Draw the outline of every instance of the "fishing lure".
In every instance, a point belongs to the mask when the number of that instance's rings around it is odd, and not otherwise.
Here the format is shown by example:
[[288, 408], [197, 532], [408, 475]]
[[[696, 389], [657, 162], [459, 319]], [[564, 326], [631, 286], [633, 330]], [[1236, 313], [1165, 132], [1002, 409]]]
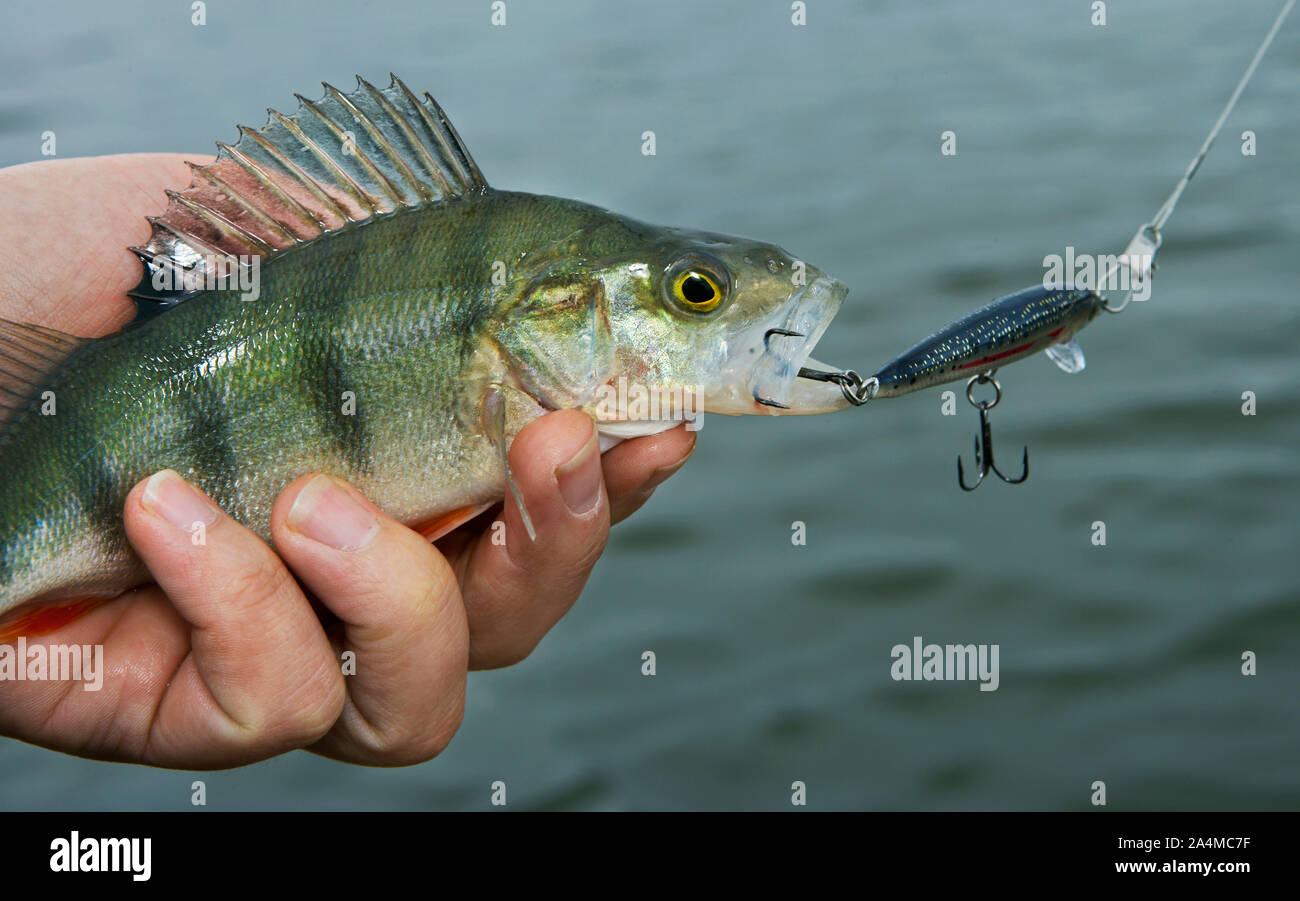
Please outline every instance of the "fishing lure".
[[[1098, 282], [1099, 286], [1110, 284], [1123, 267], [1129, 268], [1129, 289], [1120, 303], [1112, 304], [1094, 290], [1068, 285], [1031, 287], [995, 300], [920, 341], [865, 380], [853, 370], [833, 371], [816, 368], [813, 360], [798, 373], [802, 378], [838, 384], [849, 403], [860, 406], [877, 397], [894, 397], [967, 377], [966, 400], [979, 411], [980, 432], [975, 441], [976, 466], [980, 472], [973, 485], [966, 483], [962, 461], [958, 456], [958, 482], [965, 491], [974, 490], [990, 472], [1012, 485], [1025, 481], [1028, 475], [1028, 448], [1024, 450], [1022, 475], [1009, 479], [995, 466], [988, 412], [1002, 399], [1001, 387], [994, 377], [998, 369], [1042, 351], [1066, 373], [1082, 373], [1087, 362], [1075, 336], [1101, 312], [1120, 313], [1129, 305], [1137, 289], [1153, 277], [1155, 255], [1162, 243], [1162, 231], [1186, 187], [1197, 171], [1296, 0], [1287, 0], [1201, 147], [1172, 192], [1150, 221], [1142, 225]], [[991, 384], [996, 392], [992, 400], [975, 400], [973, 392], [977, 385]]]

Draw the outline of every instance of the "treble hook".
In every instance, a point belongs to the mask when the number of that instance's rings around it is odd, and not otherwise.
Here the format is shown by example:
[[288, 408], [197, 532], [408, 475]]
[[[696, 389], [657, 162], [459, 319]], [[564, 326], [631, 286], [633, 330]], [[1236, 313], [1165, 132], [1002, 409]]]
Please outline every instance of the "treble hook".
[[[994, 377], [997, 369], [991, 369], [967, 380], [966, 395], [968, 402], [979, 410], [981, 434], [974, 439], [976, 466], [979, 470], [979, 475], [974, 484], [969, 486], [965, 483], [963, 462], [959, 453], [957, 464], [958, 468], [959, 484], [964, 491], [973, 491], [990, 471], [1009, 484], [1020, 484], [1028, 478], [1028, 448], [1024, 447], [1023, 474], [1017, 478], [1009, 478], [1000, 472], [994, 461], [993, 446], [988, 411], [1000, 402], [1002, 394], [1000, 386]], [[992, 401], [975, 401], [972, 392], [975, 384], [992, 384], [996, 393]]]

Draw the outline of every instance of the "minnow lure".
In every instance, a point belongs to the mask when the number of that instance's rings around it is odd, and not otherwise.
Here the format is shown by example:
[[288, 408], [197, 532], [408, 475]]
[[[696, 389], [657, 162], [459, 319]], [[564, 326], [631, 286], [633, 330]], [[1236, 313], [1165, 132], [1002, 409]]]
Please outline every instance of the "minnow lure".
[[[1102, 312], [1121, 313], [1133, 298], [1135, 287], [1150, 279], [1155, 268], [1154, 257], [1162, 242], [1162, 230], [1188, 184], [1199, 168], [1296, 0], [1287, 0], [1195, 157], [1154, 217], [1138, 229], [1126, 248], [1097, 282], [1101, 287], [1123, 268], [1128, 267], [1131, 287], [1121, 303], [1112, 304], [1095, 291], [1070, 285], [1036, 286], [1002, 297], [955, 321], [920, 342], [865, 379], [852, 370], [835, 371], [810, 360], [799, 374], [803, 379], [837, 384], [849, 403], [860, 406], [877, 397], [894, 397], [967, 377], [966, 398], [979, 411], [981, 429], [974, 446], [979, 476], [973, 485], [966, 485], [962, 460], [958, 457], [958, 480], [963, 490], [973, 490], [990, 471], [1011, 484], [1023, 482], [1028, 476], [1028, 453], [1025, 449], [1023, 475], [1010, 479], [995, 467], [988, 411], [1001, 400], [1002, 390], [994, 377], [997, 369], [1042, 351], [1063, 370], [1073, 374], [1085, 370], [1085, 357], [1074, 336]], [[976, 401], [971, 391], [979, 384], [991, 384], [996, 393], [993, 399]]]
[[134, 292], [138, 316], [117, 334], [92, 340], [0, 319], [0, 613], [24, 607], [0, 639], [84, 610], [85, 599], [115, 595], [150, 578], [124, 537], [123, 501], [134, 484], [162, 468], [175, 469], [269, 542], [272, 501], [292, 479], [318, 470], [349, 480], [387, 513], [435, 538], [503, 499], [513, 489], [505, 453], [521, 427], [552, 409], [582, 409], [596, 419], [603, 445], [663, 430], [699, 414], [815, 414], [844, 408], [849, 402], [836, 387], [796, 378], [848, 292], [844, 285], [771, 244], [718, 234], [649, 225], [577, 201], [491, 189], [433, 97], [418, 98], [395, 78], [383, 91], [361, 80], [350, 95], [327, 86], [321, 101], [302, 99], [293, 117], [274, 112], [261, 130], [247, 128], [176, 193], [138, 253], [146, 271]]
[[1066, 372], [1076, 373], [1085, 369], [1085, 358], [1074, 336], [1102, 310], [1105, 301], [1095, 291], [1070, 288], [1054, 289], [1039, 287], [1029, 288], [994, 301], [943, 328], [891, 361], [873, 375], [878, 384], [875, 397], [892, 397], [952, 381], [1006, 365], [1043, 351]]
[[[998, 368], [1043, 351], [1065, 372], [1080, 373], [1086, 366], [1085, 356], [1074, 336], [1104, 308], [1103, 298], [1095, 291], [1070, 288], [1057, 289], [1037, 287], [1027, 289], [994, 301], [947, 326], [886, 365], [873, 376], [877, 396], [893, 396], [968, 377], [966, 397], [980, 411], [980, 432], [975, 441], [975, 459], [979, 474], [972, 486], [966, 483], [963, 461], [958, 457], [958, 484], [966, 491], [974, 490], [990, 471], [1010, 484], [1018, 484], [1028, 479], [1028, 448], [1023, 451], [1022, 475], [1012, 478], [1001, 473], [994, 460], [991, 428], [987, 413], [1001, 400], [1001, 388], [992, 375]], [[993, 400], [976, 401], [972, 393], [975, 384], [992, 384], [997, 392]]]

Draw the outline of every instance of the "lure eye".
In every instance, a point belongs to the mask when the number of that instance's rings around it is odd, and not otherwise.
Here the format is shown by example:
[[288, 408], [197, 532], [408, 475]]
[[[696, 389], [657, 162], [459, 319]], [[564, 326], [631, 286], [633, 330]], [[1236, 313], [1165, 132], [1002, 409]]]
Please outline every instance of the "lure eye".
[[710, 313], [717, 309], [726, 298], [728, 281], [721, 273], [726, 270], [704, 265], [699, 259], [682, 260], [670, 274], [667, 287], [671, 298], [678, 306], [695, 313]]

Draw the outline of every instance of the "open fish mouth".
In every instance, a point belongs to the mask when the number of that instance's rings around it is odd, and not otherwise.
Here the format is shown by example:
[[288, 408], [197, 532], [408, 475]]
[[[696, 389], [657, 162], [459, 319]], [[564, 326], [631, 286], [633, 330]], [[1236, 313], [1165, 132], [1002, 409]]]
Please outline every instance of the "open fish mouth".
[[829, 369], [811, 358], [811, 353], [847, 296], [848, 290], [843, 284], [827, 276], [820, 276], [791, 296], [775, 316], [766, 319], [739, 339], [718, 383], [721, 390], [706, 393], [705, 411], [732, 414], [808, 414], [828, 412], [846, 407], [848, 403], [839, 387], [831, 383], [798, 379], [800, 370], [810, 363], [816, 368]]

